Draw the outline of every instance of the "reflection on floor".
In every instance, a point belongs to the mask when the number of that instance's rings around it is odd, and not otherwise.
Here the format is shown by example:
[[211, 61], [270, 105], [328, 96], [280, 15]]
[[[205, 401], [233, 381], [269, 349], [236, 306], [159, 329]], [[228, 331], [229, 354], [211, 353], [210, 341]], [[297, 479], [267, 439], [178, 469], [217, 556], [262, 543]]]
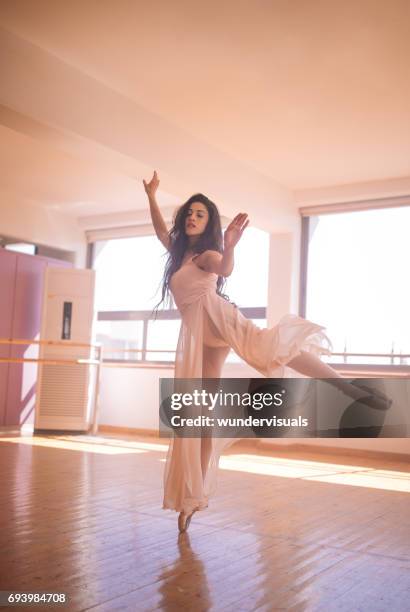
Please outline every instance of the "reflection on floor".
[[221, 460], [217, 493], [207, 510], [195, 514], [187, 534], [177, 534], [177, 513], [162, 510], [162, 475], [167, 448], [167, 440], [128, 436], [40, 435], [0, 434], [1, 495], [0, 510], [0, 590], [41, 591], [68, 594], [70, 611], [153, 610], [324, 610], [408, 610], [410, 582], [410, 465], [403, 463], [291, 451], [262, 452], [241, 443], [232, 447]]

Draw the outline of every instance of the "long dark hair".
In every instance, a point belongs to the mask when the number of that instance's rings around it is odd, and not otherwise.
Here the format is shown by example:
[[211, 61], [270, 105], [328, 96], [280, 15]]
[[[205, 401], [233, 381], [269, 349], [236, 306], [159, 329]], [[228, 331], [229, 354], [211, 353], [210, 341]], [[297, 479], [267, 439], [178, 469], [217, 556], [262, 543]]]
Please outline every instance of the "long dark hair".
[[[200, 254], [207, 250], [214, 250], [222, 254], [223, 252], [223, 237], [220, 217], [219, 212], [216, 206], [211, 200], [201, 193], [198, 193], [193, 195], [183, 204], [178, 208], [173, 220], [173, 226], [169, 233], [170, 242], [169, 253], [162, 281], [162, 294], [160, 302], [154, 307], [155, 315], [159, 306], [166, 298], [170, 306], [172, 296], [170, 290], [169, 285], [171, 277], [180, 267], [184, 258], [185, 253], [189, 245], [189, 241], [185, 229], [185, 222], [190, 206], [195, 202], [201, 202], [207, 209], [209, 218], [205, 229], [192, 249], [195, 254]], [[224, 286], [226, 281], [223, 276], [218, 276], [216, 287], [216, 293], [228, 301], [230, 301], [228, 296], [221, 291]]]

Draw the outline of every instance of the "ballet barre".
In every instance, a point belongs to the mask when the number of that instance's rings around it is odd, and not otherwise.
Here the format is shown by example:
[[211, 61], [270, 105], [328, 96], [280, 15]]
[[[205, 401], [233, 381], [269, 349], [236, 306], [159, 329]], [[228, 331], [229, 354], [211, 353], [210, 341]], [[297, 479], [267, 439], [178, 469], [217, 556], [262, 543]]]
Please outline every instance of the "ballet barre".
[[399, 353], [401, 354], [393, 353], [360, 353], [334, 352], [330, 354], [332, 355], [330, 356], [357, 356], [378, 357], [401, 358], [410, 358], [410, 354], [405, 354]]
[[[356, 352], [352, 353], [348, 352], [332, 352], [329, 356], [348, 356], [381, 357], [406, 358], [410, 358], [410, 354], [394, 353], [362, 353]], [[104, 352], [120, 352], [124, 353], [131, 352], [137, 352], [162, 353], [175, 353], [175, 349], [151, 349], [143, 348], [139, 349], [133, 348], [121, 348], [113, 346], [104, 345]]]
[[54, 347], [77, 348], [85, 348], [96, 353], [95, 358], [86, 358], [82, 357], [67, 359], [63, 358], [59, 359], [53, 358], [25, 357], [0, 357], [0, 363], [21, 364], [28, 363], [46, 365], [61, 365], [65, 366], [76, 365], [81, 365], [96, 366], [96, 371], [95, 386], [92, 410], [91, 431], [94, 436], [97, 432], [98, 428], [99, 400], [101, 372], [101, 368], [103, 364], [103, 348], [101, 344], [95, 343], [89, 344], [70, 341], [42, 340], [5, 338], [0, 338], [0, 345], [14, 345], [18, 346], [27, 345], [33, 345]]
[[81, 358], [69, 360], [65, 359], [61, 359], [57, 360], [53, 359], [35, 358], [22, 358], [4, 357], [0, 357], [0, 363], [35, 363], [51, 365], [62, 364], [78, 364], [97, 365], [100, 363], [99, 360], [87, 359], [81, 359]]
[[4, 338], [0, 338], [0, 344], [26, 345], [29, 344], [43, 345], [58, 346], [66, 346], [82, 348], [93, 348], [97, 349], [101, 348], [102, 344], [92, 344], [73, 342], [68, 340], [66, 341], [44, 340], [24, 339]]

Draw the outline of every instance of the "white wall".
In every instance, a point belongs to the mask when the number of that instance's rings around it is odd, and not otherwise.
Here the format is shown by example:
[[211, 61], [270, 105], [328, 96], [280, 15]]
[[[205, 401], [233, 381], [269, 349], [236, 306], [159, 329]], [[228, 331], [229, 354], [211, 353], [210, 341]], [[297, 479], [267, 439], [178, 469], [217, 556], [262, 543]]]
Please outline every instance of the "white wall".
[[410, 177], [403, 177], [401, 178], [385, 179], [383, 180], [330, 186], [318, 188], [302, 189], [294, 191], [294, 200], [297, 206], [311, 206], [315, 205], [328, 204], [386, 198], [391, 198], [403, 196], [408, 196], [410, 193]]
[[[173, 368], [137, 368], [105, 367], [102, 371], [99, 424], [159, 431], [159, 378], [172, 378], [174, 374]], [[279, 439], [263, 439], [263, 445], [270, 446], [296, 446], [301, 444], [319, 448], [380, 451], [410, 455], [410, 438], [313, 438]], [[260, 377], [259, 373], [245, 364], [225, 364], [222, 373], [223, 378], [233, 378]], [[296, 373], [289, 368], [285, 371], [287, 376], [297, 377]]]
[[[107, 425], [133, 428], [158, 430], [159, 424], [159, 378], [174, 378], [174, 367], [154, 368], [130, 368], [117, 366], [119, 367], [103, 367], [101, 379], [99, 423], [103, 425]], [[260, 373], [247, 365], [225, 364], [223, 369], [222, 376], [227, 378], [260, 377]]]
[[288, 313], [298, 314], [299, 298], [300, 238], [300, 233], [299, 224], [295, 224], [295, 228], [293, 232], [274, 234], [270, 234], [270, 244], [268, 293], [267, 322], [268, 326], [272, 326], [284, 315]]
[[86, 243], [84, 231], [80, 229], [76, 218], [35, 204], [25, 202], [4, 191], [0, 193], [0, 231], [2, 235], [18, 238], [25, 241], [38, 243], [46, 246], [75, 252], [75, 258], [74, 263], [76, 267], [85, 267], [86, 259]]

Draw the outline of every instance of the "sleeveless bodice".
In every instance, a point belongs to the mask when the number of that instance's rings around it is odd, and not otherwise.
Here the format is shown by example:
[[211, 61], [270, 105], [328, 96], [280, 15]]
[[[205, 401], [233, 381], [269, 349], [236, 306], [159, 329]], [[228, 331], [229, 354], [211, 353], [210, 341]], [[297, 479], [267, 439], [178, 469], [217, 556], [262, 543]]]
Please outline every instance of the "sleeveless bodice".
[[203, 295], [210, 292], [216, 293], [216, 285], [218, 277], [217, 273], [208, 272], [201, 269], [195, 264], [191, 257], [188, 261], [179, 268], [172, 276], [170, 280], [170, 289], [173, 295], [177, 307], [181, 312], [188, 306], [199, 299]]

